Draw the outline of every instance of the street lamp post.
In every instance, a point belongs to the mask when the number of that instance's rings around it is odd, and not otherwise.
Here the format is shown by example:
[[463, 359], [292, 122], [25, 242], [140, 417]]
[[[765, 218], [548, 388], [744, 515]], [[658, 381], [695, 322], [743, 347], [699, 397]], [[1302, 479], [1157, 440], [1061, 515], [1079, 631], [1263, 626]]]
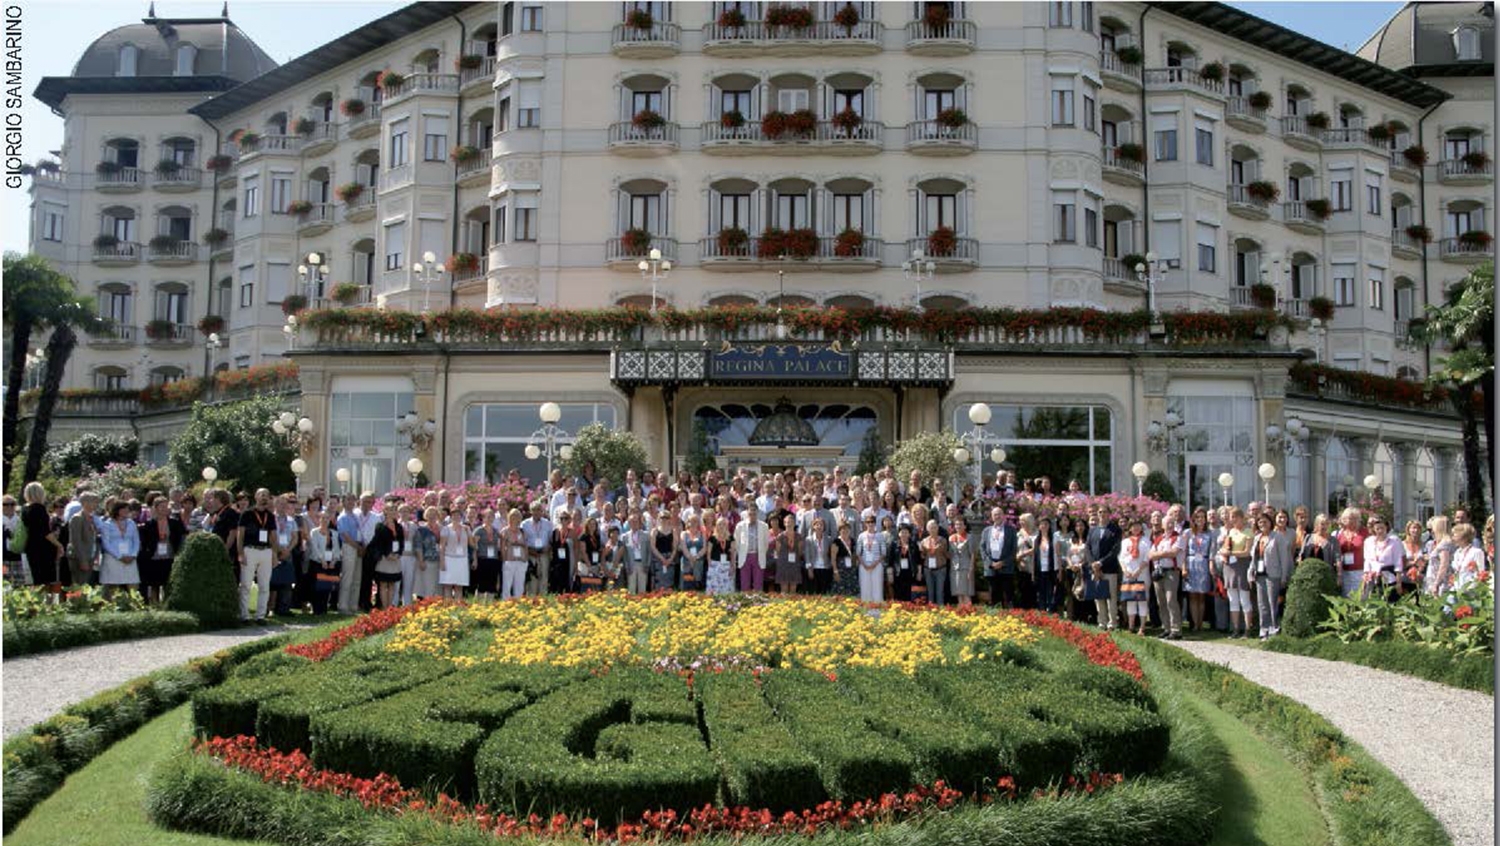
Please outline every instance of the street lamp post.
[[1276, 467], [1272, 464], [1268, 462], [1261, 464], [1258, 469], [1258, 474], [1263, 483], [1264, 495], [1264, 502], [1269, 507], [1271, 498], [1270, 493], [1270, 484], [1276, 473]]
[[220, 335], [216, 332], [211, 332], [208, 336], [206, 343], [206, 348], [208, 352], [208, 369], [207, 374], [211, 380], [214, 373], [216, 353], [223, 345]]
[[562, 413], [557, 403], [549, 401], [542, 404], [539, 409], [539, 415], [542, 425], [530, 438], [524, 452], [528, 460], [536, 460], [544, 455], [547, 460], [547, 482], [550, 494], [551, 476], [554, 458], [560, 458], [565, 461], [571, 458], [572, 447], [558, 442], [571, 439], [571, 435], [557, 425]]
[[968, 432], [959, 434], [960, 445], [954, 449], [952, 455], [959, 464], [964, 466], [967, 474], [972, 461], [973, 467], [972, 472], [977, 494], [983, 491], [983, 474], [982, 467], [986, 448], [994, 445], [989, 451], [989, 459], [996, 464], [1002, 463], [1006, 457], [1004, 449], [998, 446], [999, 441], [988, 434], [986, 427], [992, 419], [992, 410], [986, 403], [973, 403], [968, 410], [968, 417], [974, 427]]
[[1143, 496], [1143, 485], [1150, 473], [1149, 465], [1143, 461], [1138, 461], [1132, 465], [1131, 471], [1137, 482], [1138, 493], [1138, 497]]
[[292, 460], [290, 464], [290, 468], [294, 475], [294, 491], [300, 492], [300, 477], [307, 472], [307, 462], [299, 457]]
[[218, 471], [213, 466], [206, 466], [201, 470], [201, 475], [205, 482], [212, 486], [218, 477]]
[[651, 289], [651, 301], [650, 312], [654, 315], [658, 310], [658, 285], [665, 280], [672, 268], [671, 260], [664, 260], [660, 249], [654, 247], [649, 250], [648, 257], [637, 263], [643, 281], [649, 282]]
[[340, 494], [348, 494], [348, 486], [351, 479], [351, 471], [346, 467], [342, 467], [336, 470], [335, 477], [340, 485]]
[[1154, 338], [1165, 334], [1164, 324], [1159, 322], [1156, 304], [1156, 294], [1158, 286], [1165, 280], [1165, 275], [1168, 268], [1165, 262], [1160, 260], [1153, 250], [1146, 254], [1144, 263], [1137, 263], [1133, 269], [1146, 288], [1147, 300], [1147, 309], [1150, 320], [1150, 333]]
[[420, 458], [412, 457], [406, 462], [406, 468], [411, 477], [413, 487], [417, 486], [417, 481], [424, 468], [424, 464]]
[[1323, 338], [1327, 331], [1322, 320], [1314, 316], [1309, 322], [1308, 334], [1311, 336], [1313, 343], [1313, 348], [1315, 355], [1315, 363], [1321, 363], [1321, 354], [1323, 346]]
[[306, 263], [298, 266], [299, 279], [305, 290], [305, 295], [309, 304], [322, 297], [328, 272], [328, 267], [322, 255], [316, 252], [310, 252], [306, 257]]
[[915, 310], [922, 311], [923, 294], [922, 287], [924, 281], [931, 282], [934, 278], [936, 265], [931, 259], [925, 259], [924, 251], [919, 248], [912, 251], [910, 260], [902, 263], [902, 269], [904, 277], [908, 284], [915, 284]]
[[1233, 475], [1228, 472], [1224, 472], [1218, 475], [1217, 480], [1223, 491], [1223, 504], [1227, 506], [1230, 501], [1230, 491], [1234, 484], [1235, 480]]
[[443, 272], [443, 268], [437, 264], [435, 254], [431, 251], [425, 251], [422, 256], [422, 262], [414, 263], [412, 269], [422, 284], [424, 295], [422, 311], [425, 315], [430, 309], [431, 286]]

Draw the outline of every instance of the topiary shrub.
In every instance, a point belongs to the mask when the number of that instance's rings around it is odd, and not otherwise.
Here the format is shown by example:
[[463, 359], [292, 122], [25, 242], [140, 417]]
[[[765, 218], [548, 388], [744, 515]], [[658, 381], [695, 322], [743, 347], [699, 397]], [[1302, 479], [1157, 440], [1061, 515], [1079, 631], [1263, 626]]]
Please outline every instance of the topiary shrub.
[[1318, 633], [1318, 624], [1327, 619], [1329, 611], [1328, 595], [1338, 595], [1338, 584], [1332, 568], [1322, 559], [1306, 559], [1297, 566], [1288, 586], [1281, 628], [1283, 634], [1291, 637], [1310, 638]]
[[205, 628], [219, 628], [235, 625], [238, 620], [238, 590], [234, 572], [223, 544], [215, 534], [199, 531], [187, 539], [172, 568], [167, 603], [169, 609], [193, 613]]
[[1151, 471], [1142, 484], [1142, 494], [1164, 502], [1177, 502], [1177, 494], [1173, 485], [1166, 474], [1161, 471]]

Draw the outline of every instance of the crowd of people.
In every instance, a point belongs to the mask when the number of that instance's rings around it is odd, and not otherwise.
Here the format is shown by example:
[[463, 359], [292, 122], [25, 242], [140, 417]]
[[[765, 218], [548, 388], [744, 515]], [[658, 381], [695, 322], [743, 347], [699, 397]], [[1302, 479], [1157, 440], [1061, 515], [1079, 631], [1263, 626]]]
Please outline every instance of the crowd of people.
[[[1298, 561], [1321, 558], [1337, 574], [1344, 594], [1442, 596], [1480, 578], [1494, 555], [1493, 516], [1480, 533], [1462, 510], [1395, 528], [1382, 516], [1351, 507], [1334, 516], [1262, 504], [1188, 510], [1177, 504], [1120, 519], [1086, 498], [1075, 481], [1057, 498], [1048, 478], [1025, 481], [1003, 470], [980, 492], [966, 485], [957, 501], [948, 500], [944, 485], [913, 470], [903, 482], [889, 467], [868, 475], [812, 472], [678, 474], [676, 481], [630, 470], [619, 487], [586, 471], [574, 480], [557, 471], [524, 505], [475, 500], [452, 490], [427, 490], [417, 501], [368, 493], [330, 497], [322, 486], [306, 496], [207, 489], [200, 502], [185, 489], [101, 498], [80, 488], [71, 500], [48, 501], [41, 484], [26, 485], [22, 513], [10, 495], [3, 498], [7, 574], [57, 593], [69, 584], [96, 583], [110, 591], [139, 589], [149, 603], [162, 602], [176, 556], [189, 533], [209, 530], [223, 541], [238, 582], [242, 619], [299, 611], [352, 613], [433, 596], [491, 599], [597, 590], [812, 593], [857, 597], [864, 603], [919, 600], [965, 607], [975, 602], [1058, 613], [1108, 629], [1157, 630], [1170, 640], [1211, 625], [1236, 637], [1277, 635], [1287, 583]], [[1020, 505], [1058, 500], [1076, 506], [1041, 514]], [[517, 470], [507, 478], [513, 489], [527, 489]]]

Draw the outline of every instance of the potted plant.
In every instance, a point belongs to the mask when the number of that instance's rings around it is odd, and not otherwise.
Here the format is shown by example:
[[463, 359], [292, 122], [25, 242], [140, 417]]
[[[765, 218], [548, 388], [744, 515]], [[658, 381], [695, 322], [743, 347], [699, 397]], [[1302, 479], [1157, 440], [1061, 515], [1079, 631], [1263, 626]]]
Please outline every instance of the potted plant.
[[1120, 62], [1125, 65], [1138, 65], [1144, 60], [1144, 55], [1141, 49], [1135, 45], [1127, 44], [1116, 48], [1115, 55]]
[[833, 18], [834, 22], [845, 30], [846, 37], [852, 35], [852, 30], [859, 24], [861, 19], [858, 9], [851, 3], [847, 3], [835, 13]]
[[479, 268], [479, 258], [477, 254], [468, 252], [459, 252], [449, 257], [445, 265], [446, 270], [450, 273], [457, 275], [477, 272]]
[[927, 255], [935, 257], [947, 257], [952, 255], [956, 248], [957, 244], [956, 234], [952, 228], [944, 226], [940, 226], [930, 232], [927, 241]]
[[169, 340], [173, 338], [176, 328], [174, 323], [165, 319], [158, 318], [148, 321], [145, 327], [145, 333], [150, 340]]
[[1137, 267], [1145, 264], [1146, 260], [1143, 254], [1130, 253], [1120, 257], [1120, 260], [1124, 268], [1127, 273], [1135, 273]]
[[217, 174], [222, 174], [226, 172], [233, 166], [234, 162], [233, 156], [222, 154], [216, 154], [208, 158], [205, 163], [208, 169]]
[[478, 54], [462, 54], [455, 61], [456, 68], [461, 71], [477, 69], [482, 66], [485, 56]]
[[923, 22], [930, 30], [943, 30], [949, 22], [951, 17], [950, 9], [946, 3], [927, 3], [923, 13]]
[[773, 5], [768, 8], [765, 14], [765, 22], [768, 26], [784, 28], [790, 30], [799, 30], [811, 27], [814, 21], [811, 10], [805, 7], [797, 6]]
[[1144, 161], [1144, 148], [1139, 144], [1129, 142], [1118, 145], [1115, 149], [1116, 158], [1123, 161], [1139, 164]]
[[1465, 166], [1474, 169], [1481, 169], [1488, 165], [1490, 160], [1487, 154], [1481, 150], [1473, 150], [1464, 154], [1460, 159]]
[[939, 111], [935, 118], [936, 121], [939, 125], [948, 129], [956, 130], [965, 126], [970, 121], [963, 109], [956, 108], [949, 108]]
[[1483, 248], [1488, 246], [1492, 241], [1492, 236], [1487, 232], [1480, 230], [1471, 230], [1463, 233], [1458, 236], [1458, 241], [1462, 244], [1466, 246]]
[[1250, 287], [1250, 299], [1258, 308], [1269, 309], [1274, 308], [1276, 303], [1276, 290], [1272, 285], [1265, 283], [1256, 283]]
[[95, 170], [97, 175], [111, 175], [118, 174], [122, 169], [121, 165], [114, 161], [107, 160], [97, 163]]
[[847, 108], [833, 115], [830, 122], [838, 129], [846, 135], [852, 136], [864, 122], [862, 116], [851, 108]]
[[797, 135], [804, 136], [810, 136], [815, 133], [817, 121], [813, 112], [806, 109], [800, 109], [787, 116], [787, 130]]
[[167, 177], [178, 174], [183, 168], [182, 164], [173, 159], [162, 159], [155, 164], [154, 171], [157, 176]]
[[783, 242], [785, 254], [791, 258], [800, 259], [812, 258], [817, 253], [818, 240], [815, 230], [808, 228], [789, 229], [785, 234]]
[[774, 227], [769, 227], [761, 234], [757, 247], [757, 256], [762, 259], [779, 259], [785, 252], [785, 246], [786, 234], [784, 230]]
[[181, 239], [169, 234], [162, 234], [152, 237], [148, 243], [150, 247], [153, 251], [163, 251], [163, 252], [175, 250], [181, 242]]
[[209, 230], [204, 234], [203, 239], [206, 244], [212, 247], [216, 247], [228, 241], [230, 234], [227, 230], [215, 227]]
[[774, 140], [779, 138], [788, 130], [788, 115], [779, 111], [766, 112], [761, 121], [762, 136]]
[[238, 142], [242, 149], [254, 149], [258, 144], [260, 137], [258, 133], [247, 131], [240, 135]]
[[1204, 80], [1215, 82], [1223, 81], [1225, 74], [1225, 67], [1221, 62], [1214, 61], [1202, 65], [1198, 70], [1199, 77]]
[[472, 161], [479, 158], [481, 151], [476, 147], [469, 145], [457, 145], [450, 152], [450, 157], [453, 162], [461, 164]]
[[1271, 203], [1276, 201], [1279, 197], [1280, 192], [1279, 187], [1276, 183], [1266, 180], [1255, 180], [1245, 186], [1246, 194], [1252, 198], [1263, 203]]
[[337, 302], [346, 306], [352, 304], [358, 297], [362, 287], [356, 283], [348, 282], [336, 284], [331, 290], [330, 293], [331, 298]]
[[1401, 152], [1403, 157], [1407, 163], [1414, 167], [1423, 167], [1428, 161], [1428, 154], [1424, 147], [1420, 145], [1411, 145]]
[[834, 247], [835, 256], [843, 258], [857, 257], [861, 255], [865, 240], [864, 233], [860, 230], [852, 228], [845, 228], [836, 237]]
[[286, 213], [291, 215], [304, 216], [310, 213], [313, 208], [313, 203], [306, 200], [297, 200], [288, 203], [286, 207]]
[[1419, 224], [1413, 224], [1406, 227], [1404, 231], [1411, 238], [1425, 244], [1431, 242], [1432, 238], [1432, 231], [1429, 227]]
[[389, 92], [403, 84], [406, 80], [402, 74], [391, 70], [387, 70], [381, 72], [377, 77], [376, 84], [385, 91]]
[[224, 318], [221, 315], [211, 314], [205, 316], [198, 321], [197, 326], [199, 332], [205, 336], [223, 331], [226, 325]]
[[343, 115], [347, 117], [351, 117], [358, 116], [364, 113], [366, 109], [366, 104], [362, 99], [356, 98], [349, 98], [342, 101], [340, 105], [340, 110]]
[[1269, 92], [1263, 91], [1256, 91], [1247, 96], [1247, 104], [1253, 109], [1260, 111], [1264, 111], [1270, 108], [1273, 102], [1273, 97]]
[[335, 191], [336, 196], [347, 205], [351, 205], [362, 196], [366, 189], [362, 183], [352, 182], [338, 186]]
[[305, 137], [312, 135], [316, 127], [315, 121], [302, 116], [293, 123], [293, 130], [294, 134]]
[[656, 111], [648, 109], [643, 109], [632, 116], [631, 123], [635, 129], [646, 132], [658, 129], [665, 125], [665, 118]]
[[621, 241], [627, 255], [634, 256], [642, 256], [647, 254], [651, 247], [652, 235], [649, 231], [643, 228], [631, 228], [622, 235]]
[[1331, 215], [1332, 209], [1330, 201], [1325, 198], [1315, 198], [1306, 201], [1305, 206], [1310, 213], [1320, 220], [1325, 220]]
[[717, 26], [722, 29], [739, 29], [745, 27], [746, 21], [744, 13], [737, 8], [727, 8], [720, 12], [716, 22]]
[[744, 115], [739, 110], [732, 110], [721, 114], [720, 123], [722, 128], [730, 130], [736, 130], [744, 126], [746, 122]]
[[97, 250], [110, 250], [116, 248], [121, 242], [117, 236], [109, 233], [103, 233], [96, 236], [93, 240], [93, 247]]
[[732, 255], [742, 253], [748, 244], [748, 233], [743, 229], [735, 227], [721, 229], [717, 236], [717, 246], [720, 255]]
[[1326, 130], [1332, 122], [1329, 116], [1326, 112], [1318, 111], [1310, 114], [1306, 117], [1306, 123], [1308, 127], [1318, 130]]
[[308, 306], [308, 300], [306, 296], [298, 294], [292, 294], [284, 297], [280, 307], [285, 315], [292, 315], [297, 314], [305, 310]]
[[1393, 133], [1389, 125], [1377, 123], [1366, 128], [1366, 134], [1369, 140], [1373, 142], [1382, 143], [1388, 141], [1391, 137]]
[[1333, 318], [1335, 310], [1335, 304], [1330, 298], [1322, 296], [1315, 296], [1308, 300], [1308, 307], [1309, 313], [1312, 317], [1320, 320], [1326, 322]]
[[625, 17], [625, 22], [626, 26], [633, 29], [645, 31], [651, 29], [654, 24], [654, 19], [650, 11], [646, 9], [637, 7], [630, 10]]

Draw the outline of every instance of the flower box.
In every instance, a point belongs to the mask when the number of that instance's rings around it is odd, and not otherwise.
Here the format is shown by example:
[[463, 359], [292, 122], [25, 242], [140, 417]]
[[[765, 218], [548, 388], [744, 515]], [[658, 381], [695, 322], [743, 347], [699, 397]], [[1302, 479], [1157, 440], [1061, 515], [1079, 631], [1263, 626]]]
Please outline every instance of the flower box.
[[1273, 97], [1269, 92], [1263, 91], [1256, 91], [1247, 96], [1247, 104], [1253, 109], [1260, 111], [1264, 111], [1270, 108], [1273, 102]]
[[1478, 247], [1487, 247], [1493, 240], [1491, 235], [1487, 232], [1480, 230], [1471, 230], [1458, 235], [1458, 241], [1465, 246]]
[[1264, 203], [1273, 203], [1280, 197], [1280, 189], [1276, 183], [1265, 180], [1257, 180], [1249, 183], [1245, 186], [1246, 194], [1252, 198]]
[[1138, 65], [1144, 60], [1144, 55], [1142, 51], [1139, 47], [1132, 45], [1126, 45], [1118, 47], [1115, 51], [1116, 58], [1123, 64], [1128, 65]]
[[215, 154], [207, 159], [205, 164], [209, 170], [217, 174], [223, 174], [233, 167], [234, 163], [234, 158], [226, 154]]
[[478, 255], [470, 252], [460, 252], [450, 256], [445, 264], [445, 269], [452, 274], [471, 274], [477, 272], [480, 264]]
[[344, 116], [351, 117], [362, 115], [366, 110], [366, 104], [362, 99], [354, 98], [349, 98], [342, 101], [340, 105], [340, 111]]
[[638, 30], [650, 30], [654, 25], [654, 19], [650, 11], [642, 8], [632, 8], [625, 17], [625, 23], [627, 27]]
[[1375, 124], [1366, 128], [1366, 135], [1370, 141], [1381, 143], [1388, 141], [1394, 135], [1388, 124]]
[[719, 28], [726, 29], [734, 29], [743, 28], [746, 23], [746, 19], [743, 13], [737, 8], [729, 8], [722, 11], [717, 18], [716, 23]]
[[1275, 308], [1277, 297], [1276, 289], [1268, 283], [1257, 283], [1250, 287], [1250, 299], [1257, 307], [1266, 309]]
[[1316, 198], [1305, 201], [1306, 210], [1319, 220], [1325, 220], [1332, 214], [1332, 207], [1330, 201], [1324, 198]]
[[155, 164], [154, 171], [156, 175], [165, 177], [178, 174], [183, 168], [182, 164], [172, 159], [162, 159]]
[[847, 135], [853, 135], [863, 123], [863, 117], [851, 108], [847, 108], [835, 114], [831, 119], [832, 125]]
[[860, 230], [847, 227], [836, 236], [834, 247], [834, 253], [836, 257], [845, 258], [857, 257], [862, 255], [866, 235]]
[[1213, 82], [1218, 82], [1223, 80], [1225, 75], [1225, 67], [1222, 63], [1216, 62], [1209, 62], [1198, 69], [1199, 78]]
[[359, 296], [362, 286], [351, 282], [346, 282], [335, 285], [330, 292], [330, 297], [337, 302], [344, 305], [352, 304]]
[[363, 184], [355, 182], [339, 185], [335, 190], [335, 195], [346, 204], [353, 204], [358, 198], [362, 196], [366, 188]]
[[1428, 161], [1428, 154], [1424, 147], [1420, 145], [1411, 145], [1401, 152], [1407, 163], [1414, 167], [1423, 167]]
[[204, 234], [203, 239], [205, 244], [216, 247], [228, 241], [230, 234], [227, 230], [215, 227], [209, 230]]
[[460, 145], [454, 147], [450, 152], [450, 157], [453, 162], [461, 164], [472, 161], [479, 158], [481, 151], [476, 147], [468, 145]]
[[305, 200], [299, 200], [290, 202], [286, 205], [286, 213], [292, 215], [303, 216], [309, 214], [313, 208], [313, 203]]
[[183, 241], [175, 236], [162, 234], [152, 237], [148, 243], [152, 250], [159, 251], [168, 251], [175, 250]]
[[247, 149], [253, 149], [258, 143], [261, 136], [257, 133], [246, 131], [239, 136], [238, 141], [242, 148]]
[[939, 125], [950, 129], [959, 129], [968, 124], [969, 120], [965, 111], [958, 108], [948, 108], [938, 112], [935, 119]]
[[778, 5], [769, 6], [765, 13], [764, 21], [767, 26], [796, 30], [805, 29], [812, 26], [814, 19], [812, 11], [806, 7]]
[[758, 247], [758, 257], [764, 260], [775, 260], [783, 258], [798, 259], [807, 259], [816, 254], [817, 244], [817, 235], [812, 229], [800, 229], [784, 230], [773, 227], [765, 230], [762, 235]]
[[834, 14], [833, 21], [845, 30], [846, 36], [852, 35], [852, 31], [861, 21], [860, 13], [852, 3], [847, 3]]
[[95, 249], [102, 250], [112, 249], [118, 246], [121, 242], [117, 236], [107, 233], [96, 236], [91, 243]]
[[96, 174], [103, 175], [109, 175], [118, 174], [123, 168], [117, 162], [105, 160], [98, 163], [95, 168]]
[[296, 120], [293, 125], [293, 133], [300, 136], [306, 137], [312, 135], [316, 127], [315, 121], [304, 117]]
[[148, 338], [152, 340], [168, 340], [172, 339], [175, 333], [175, 324], [170, 321], [163, 319], [153, 319], [148, 321], [145, 327], [145, 333]]
[[306, 310], [308, 306], [308, 300], [306, 296], [298, 294], [286, 295], [281, 304], [281, 309], [285, 315], [294, 315]]
[[1414, 224], [1406, 227], [1404, 232], [1411, 238], [1425, 244], [1431, 242], [1432, 238], [1432, 230], [1426, 226], [1418, 224]]
[[776, 140], [786, 135], [802, 138], [810, 137], [816, 131], [816, 118], [810, 110], [800, 110], [790, 113], [776, 111], [768, 112], [761, 120], [762, 133], [767, 139]]
[[478, 54], [465, 54], [458, 57], [455, 61], [455, 65], [458, 70], [472, 70], [480, 68], [484, 61], [485, 56]]
[[406, 79], [403, 75], [394, 71], [387, 70], [382, 72], [377, 76], [376, 83], [379, 87], [388, 92], [400, 86], [405, 83]]
[[1139, 144], [1127, 142], [1119, 145], [1115, 148], [1116, 158], [1122, 161], [1139, 164], [1144, 161], [1145, 152], [1143, 147]]
[[1471, 168], [1478, 169], [1482, 168], [1489, 164], [1490, 160], [1488, 156], [1484, 151], [1474, 150], [1463, 155], [1460, 159], [1465, 165]]
[[718, 251], [720, 255], [734, 255], [743, 253], [748, 244], [749, 238], [748, 234], [744, 229], [738, 228], [721, 229], [717, 236]]
[[1312, 317], [1325, 322], [1333, 318], [1335, 311], [1335, 304], [1330, 298], [1321, 296], [1314, 296], [1308, 302], [1308, 307], [1309, 313]]
[[723, 129], [735, 130], [744, 126], [746, 122], [744, 115], [737, 109], [721, 114], [720, 120], [720, 124]]
[[955, 251], [957, 246], [957, 239], [956, 234], [952, 228], [941, 226], [930, 232], [927, 241], [927, 255], [933, 257], [951, 257]]
[[944, 3], [929, 3], [923, 11], [923, 21], [929, 28], [940, 30], [948, 24], [951, 18], [950, 8]]
[[632, 126], [638, 130], [649, 131], [657, 129], [665, 125], [666, 121], [664, 117], [654, 110], [644, 109], [634, 114], [631, 120]]
[[1331, 120], [1329, 116], [1326, 112], [1319, 111], [1308, 115], [1306, 119], [1307, 126], [1313, 129], [1322, 130], [1327, 129], [1331, 124]]
[[640, 228], [633, 228], [625, 232], [621, 238], [622, 246], [628, 256], [645, 256], [651, 248], [652, 234], [647, 230]]
[[205, 316], [198, 321], [197, 326], [198, 331], [205, 336], [221, 332], [225, 329], [226, 323], [223, 317], [215, 314]]
[[1127, 273], [1133, 274], [1137, 272], [1137, 267], [1144, 265], [1147, 261], [1143, 254], [1130, 253], [1119, 258]]

